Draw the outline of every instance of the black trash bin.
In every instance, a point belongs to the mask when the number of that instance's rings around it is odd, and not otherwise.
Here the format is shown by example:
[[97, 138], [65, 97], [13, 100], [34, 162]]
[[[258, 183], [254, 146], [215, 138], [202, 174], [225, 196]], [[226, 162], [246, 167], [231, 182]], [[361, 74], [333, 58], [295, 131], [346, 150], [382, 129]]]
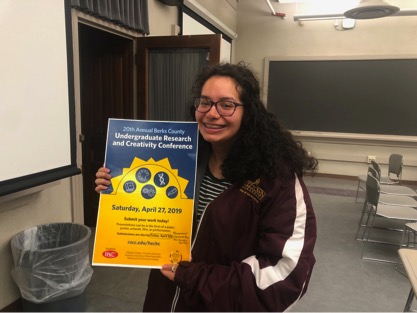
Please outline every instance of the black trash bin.
[[91, 235], [91, 229], [83, 225], [72, 223], [54, 223], [37, 226], [18, 233], [11, 240], [11, 246], [14, 263], [12, 271], [12, 276], [20, 290], [22, 297], [22, 303], [24, 311], [85, 311], [86, 305], [85, 289], [91, 279], [93, 271], [90, 264], [89, 251], [89, 239]]

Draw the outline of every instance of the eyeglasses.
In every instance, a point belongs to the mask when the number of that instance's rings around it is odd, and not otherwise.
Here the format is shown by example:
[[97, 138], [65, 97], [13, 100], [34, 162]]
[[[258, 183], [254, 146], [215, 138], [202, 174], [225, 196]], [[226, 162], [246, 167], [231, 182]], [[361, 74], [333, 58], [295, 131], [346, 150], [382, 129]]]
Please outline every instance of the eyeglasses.
[[238, 106], [245, 106], [242, 104], [238, 103], [228, 100], [222, 100], [215, 102], [207, 98], [199, 97], [200, 98], [196, 98], [194, 102], [194, 106], [197, 111], [201, 113], [207, 113], [211, 108], [214, 105], [218, 113], [222, 116], [228, 117], [233, 115], [235, 111]]

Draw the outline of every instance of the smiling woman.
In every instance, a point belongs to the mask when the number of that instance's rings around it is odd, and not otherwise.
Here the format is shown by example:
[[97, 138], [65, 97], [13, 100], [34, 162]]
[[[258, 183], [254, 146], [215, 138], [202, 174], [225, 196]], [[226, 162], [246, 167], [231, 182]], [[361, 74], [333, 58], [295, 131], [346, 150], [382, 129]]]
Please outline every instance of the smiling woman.
[[[35, 0], [0, 1], [0, 11], [2, 15], [0, 22], [0, 38], [2, 38], [2, 57], [0, 61], [0, 141], [2, 149], [0, 168], [0, 196], [74, 175], [80, 172], [76, 165], [75, 156], [75, 144], [72, 53], [71, 34], [70, 1], [62, 1], [48, 0], [39, 2]], [[14, 31], [10, 33], [10, 25], [14, 26]], [[19, 15], [19, 24], [14, 20]]]

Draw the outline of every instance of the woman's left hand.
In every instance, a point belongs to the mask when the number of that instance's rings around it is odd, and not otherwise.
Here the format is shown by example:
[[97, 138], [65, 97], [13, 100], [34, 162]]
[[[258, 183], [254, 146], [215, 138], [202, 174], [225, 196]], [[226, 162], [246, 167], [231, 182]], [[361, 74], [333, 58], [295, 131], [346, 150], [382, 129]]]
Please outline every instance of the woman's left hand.
[[178, 264], [163, 264], [160, 270], [163, 275], [172, 281], [174, 281], [176, 268], [177, 268]]

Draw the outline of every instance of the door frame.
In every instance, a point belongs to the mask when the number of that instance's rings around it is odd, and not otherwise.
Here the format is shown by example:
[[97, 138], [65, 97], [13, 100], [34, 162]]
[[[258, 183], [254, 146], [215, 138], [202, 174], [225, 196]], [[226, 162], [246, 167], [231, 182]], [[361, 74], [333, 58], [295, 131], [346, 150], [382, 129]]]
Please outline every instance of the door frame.
[[[71, 182], [72, 212], [72, 222], [77, 223], [84, 224], [84, 207], [83, 192], [82, 161], [82, 144], [79, 137], [82, 134], [81, 129], [81, 114], [80, 73], [79, 42], [79, 34], [78, 27], [80, 23], [88, 25], [92, 27], [124, 37], [133, 41], [134, 52], [136, 49], [136, 39], [142, 36], [142, 35], [119, 26], [105, 21], [72, 8], [71, 12], [72, 22], [72, 30], [74, 70], [74, 90], [76, 125], [77, 142], [76, 143], [76, 162], [78, 167], [81, 168], [81, 175], [77, 175], [70, 178]], [[137, 94], [134, 90], [133, 99], [135, 104], [137, 101]], [[133, 71], [134, 75], [133, 79], [135, 85], [136, 79], [136, 71]]]

